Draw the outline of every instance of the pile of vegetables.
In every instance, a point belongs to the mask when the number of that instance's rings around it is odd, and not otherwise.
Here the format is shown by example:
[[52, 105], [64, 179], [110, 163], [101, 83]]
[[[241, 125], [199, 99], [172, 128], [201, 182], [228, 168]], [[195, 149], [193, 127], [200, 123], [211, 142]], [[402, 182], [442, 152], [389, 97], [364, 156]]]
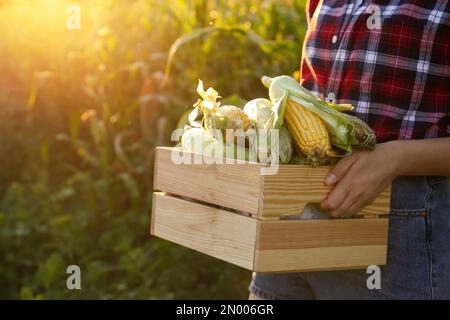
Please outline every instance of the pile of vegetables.
[[220, 106], [219, 93], [211, 87], [204, 91], [202, 80], [196, 89], [200, 97], [189, 117], [189, 129], [185, 131], [181, 141], [183, 149], [194, 152], [212, 151], [215, 156], [226, 156], [231, 154], [236, 158], [267, 163], [278, 159], [280, 163], [302, 163], [314, 166], [331, 163], [340, 157], [352, 152], [353, 148], [372, 149], [376, 143], [376, 137], [373, 131], [366, 123], [355, 117], [342, 112], [354, 108], [350, 105], [325, 102], [300, 85], [294, 78], [287, 76], [280, 76], [275, 78], [263, 77], [262, 82], [268, 89], [270, 99], [260, 98], [248, 102], [243, 109], [229, 105]]

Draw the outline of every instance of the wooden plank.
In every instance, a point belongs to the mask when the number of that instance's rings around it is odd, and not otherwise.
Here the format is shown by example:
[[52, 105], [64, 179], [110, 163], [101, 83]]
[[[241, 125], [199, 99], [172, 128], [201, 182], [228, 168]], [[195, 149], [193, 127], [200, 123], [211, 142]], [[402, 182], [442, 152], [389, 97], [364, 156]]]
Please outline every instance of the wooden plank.
[[[187, 197], [209, 203], [256, 215], [259, 208], [261, 184], [260, 169], [260, 165], [256, 164], [176, 164], [172, 162], [171, 157], [172, 150], [178, 150], [173, 148], [165, 148], [159, 147], [156, 151], [154, 190], [162, 191]], [[193, 154], [186, 153], [191, 156]]]
[[355, 246], [387, 245], [388, 235], [388, 219], [341, 219], [319, 220], [291, 221], [259, 221], [258, 228], [259, 239], [256, 245], [258, 249], [262, 250], [277, 249], [298, 249], [309, 248], [332, 247]]
[[257, 220], [252, 218], [239, 215], [215, 208], [179, 199], [158, 193], [154, 193], [153, 197], [154, 205], [153, 219], [154, 221], [153, 233], [154, 235], [209, 255], [245, 268], [251, 270], [253, 266], [255, 244], [257, 224]]
[[307, 203], [320, 203], [327, 195], [330, 189], [324, 186], [323, 181], [329, 169], [326, 167], [311, 168], [306, 166], [288, 165], [280, 165], [278, 174], [264, 177], [263, 187], [264, 187], [263, 193], [264, 205], [260, 216], [264, 217], [277, 216], [281, 213], [286, 215], [293, 214], [300, 214]]
[[[260, 217], [270, 217], [282, 215], [291, 215], [300, 214], [308, 203], [314, 204], [321, 203], [327, 196], [331, 190], [331, 187], [324, 185], [324, 180], [329, 171], [329, 167], [325, 167], [312, 168], [308, 166], [294, 165], [280, 165], [279, 171], [276, 175], [264, 176], [263, 187], [263, 198], [264, 205], [260, 213]], [[371, 214], [382, 215], [389, 215], [390, 205], [390, 186], [373, 203], [362, 210], [359, 215]]]
[[256, 250], [254, 271], [259, 272], [295, 272], [316, 271], [333, 270], [356, 269], [363, 269], [370, 265], [386, 265], [387, 246], [383, 245], [375, 245], [373, 246], [352, 246], [293, 249]]
[[153, 235], [154, 233], [154, 229], [155, 213], [155, 204], [154, 197], [153, 195], [152, 207], [151, 211], [150, 226], [150, 234]]

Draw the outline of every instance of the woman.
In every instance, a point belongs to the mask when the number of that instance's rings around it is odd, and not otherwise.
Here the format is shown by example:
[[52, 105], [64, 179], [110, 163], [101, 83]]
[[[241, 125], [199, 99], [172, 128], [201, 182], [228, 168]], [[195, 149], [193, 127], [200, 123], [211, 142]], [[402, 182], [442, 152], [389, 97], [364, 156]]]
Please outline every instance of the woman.
[[324, 183], [335, 186], [320, 206], [336, 218], [354, 214], [373, 201], [392, 182], [392, 194], [387, 265], [381, 268], [381, 289], [369, 289], [367, 285], [368, 273], [364, 270], [278, 274], [255, 274], [250, 289], [252, 299], [450, 299], [450, 182], [446, 176], [450, 176], [450, 12], [448, 1], [315, 1], [310, 0], [307, 7], [308, 30], [305, 40], [301, 73], [303, 85], [325, 99], [354, 105], [356, 115], [365, 121], [375, 130], [379, 143], [374, 151], [356, 153], [344, 158], [331, 170]]

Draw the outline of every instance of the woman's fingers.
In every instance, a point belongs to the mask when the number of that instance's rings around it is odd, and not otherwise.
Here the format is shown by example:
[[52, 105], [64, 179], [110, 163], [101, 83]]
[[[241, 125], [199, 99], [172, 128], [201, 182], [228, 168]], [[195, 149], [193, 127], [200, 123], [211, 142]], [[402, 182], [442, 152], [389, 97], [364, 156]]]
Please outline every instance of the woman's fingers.
[[341, 207], [348, 196], [350, 191], [351, 191], [348, 182], [349, 179], [344, 178], [339, 182], [329, 194], [326, 199], [322, 202], [321, 207], [322, 210], [326, 211], [331, 213], [337, 211]]
[[324, 182], [327, 185], [333, 185], [340, 181], [350, 169], [357, 160], [358, 159], [358, 155], [359, 154], [355, 153], [354, 154], [347, 156], [343, 158], [335, 165], [331, 168]]
[[351, 215], [350, 209], [355, 203], [355, 202], [352, 196], [350, 194], [342, 203], [337, 209], [331, 211], [330, 214], [332, 217], [336, 218], [343, 217]]
[[332, 169], [331, 171], [336, 170], [337, 174], [338, 175], [343, 173], [342, 177], [339, 179], [339, 183], [336, 184], [334, 188], [329, 194], [327, 198], [321, 205], [322, 210], [328, 211], [334, 217], [340, 217], [349, 214], [349, 208], [360, 200], [361, 190], [354, 187], [355, 176], [359, 170], [355, 164], [357, 160], [357, 157], [347, 160], [345, 164]]

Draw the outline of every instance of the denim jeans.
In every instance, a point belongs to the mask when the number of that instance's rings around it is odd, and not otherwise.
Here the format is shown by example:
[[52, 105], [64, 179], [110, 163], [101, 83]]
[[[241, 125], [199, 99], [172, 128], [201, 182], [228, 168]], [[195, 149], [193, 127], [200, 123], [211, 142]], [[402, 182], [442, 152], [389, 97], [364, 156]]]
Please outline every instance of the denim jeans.
[[400, 177], [394, 181], [392, 189], [391, 210], [390, 214], [387, 265], [381, 267], [381, 289], [368, 289], [367, 280], [370, 275], [366, 270], [355, 270], [273, 274], [254, 274], [250, 289], [251, 293], [263, 299], [420, 299], [450, 299], [450, 180], [445, 177]]

